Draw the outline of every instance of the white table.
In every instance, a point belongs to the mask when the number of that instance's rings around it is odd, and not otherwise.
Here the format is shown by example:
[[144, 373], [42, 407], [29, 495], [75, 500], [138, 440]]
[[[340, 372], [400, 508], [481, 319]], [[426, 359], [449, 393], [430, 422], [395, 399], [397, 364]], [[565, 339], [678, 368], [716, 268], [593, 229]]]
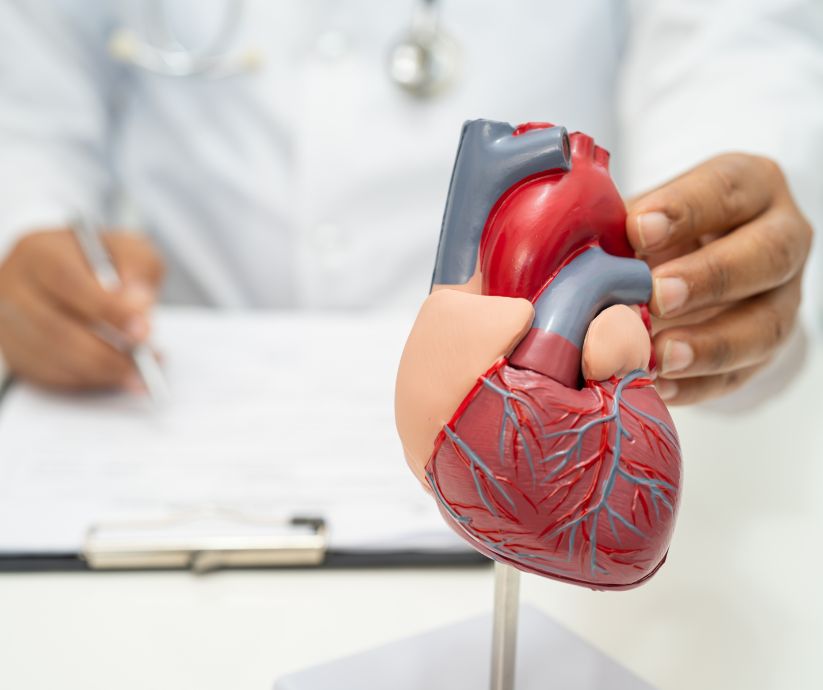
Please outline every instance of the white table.
[[[823, 433], [823, 349], [813, 350], [805, 376], [759, 410], [740, 415], [704, 409], [679, 411], [676, 416], [686, 460], [683, 506], [668, 563], [648, 585], [630, 592], [597, 593], [529, 576], [522, 578], [523, 599], [536, 605], [651, 682], [666, 690], [730, 688], [812, 690], [823, 688]], [[491, 569], [449, 570], [255, 572], [221, 573], [200, 577], [184, 573], [0, 575], [0, 687], [16, 690], [56, 688], [238, 690], [270, 688], [275, 676], [489, 610], [492, 593]]]

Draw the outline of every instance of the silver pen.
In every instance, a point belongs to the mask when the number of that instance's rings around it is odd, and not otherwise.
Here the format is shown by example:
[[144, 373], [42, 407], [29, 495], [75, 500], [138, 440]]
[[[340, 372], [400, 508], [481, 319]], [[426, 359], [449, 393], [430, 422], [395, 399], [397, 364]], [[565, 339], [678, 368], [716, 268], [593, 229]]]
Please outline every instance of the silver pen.
[[[80, 215], [72, 224], [72, 229], [83, 253], [98, 282], [105, 291], [113, 291], [122, 287], [122, 282], [118, 273], [96, 227], [84, 217]], [[166, 378], [153, 351], [147, 343], [141, 343], [131, 348], [130, 354], [136, 369], [154, 403], [159, 403], [166, 399], [169, 393]]]

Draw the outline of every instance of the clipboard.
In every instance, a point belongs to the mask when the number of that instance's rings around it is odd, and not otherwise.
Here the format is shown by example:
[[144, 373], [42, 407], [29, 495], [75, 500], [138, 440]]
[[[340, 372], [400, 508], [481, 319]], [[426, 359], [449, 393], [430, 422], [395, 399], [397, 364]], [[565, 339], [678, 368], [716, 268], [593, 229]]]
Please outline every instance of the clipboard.
[[118, 521], [96, 524], [89, 529], [81, 553], [0, 553], [0, 572], [23, 572], [188, 570], [198, 575], [229, 569], [304, 568], [363, 568], [484, 566], [492, 562], [475, 550], [438, 551], [400, 550], [335, 550], [329, 548], [327, 522], [322, 517], [304, 516], [283, 520], [260, 520], [224, 511], [221, 517], [233, 520], [238, 529], [232, 532], [213, 533], [179, 530], [214, 512], [208, 511], [195, 514], [183, 514], [162, 519]]
[[84, 556], [70, 553], [34, 554], [17, 554], [9, 552], [0, 556], [0, 574], [42, 573], [51, 572], [104, 572], [188, 570], [198, 575], [205, 575], [223, 570], [304, 569], [318, 568], [338, 570], [363, 569], [430, 568], [467, 568], [490, 567], [492, 562], [478, 552], [452, 553], [431, 553], [412, 551], [380, 552], [332, 552], [326, 551], [322, 561], [314, 565], [302, 563], [290, 563], [283, 561], [276, 564], [247, 562], [243, 565], [223, 563], [217, 567], [201, 572], [193, 571], [189, 565], [178, 567], [161, 567], [136, 560], [131, 565], [114, 568], [92, 567]]
[[[372, 553], [329, 550], [328, 528], [324, 518], [316, 516], [293, 517], [287, 520], [262, 519], [235, 511], [208, 509], [197, 513], [183, 514], [165, 519], [112, 522], [94, 525], [87, 534], [83, 550], [78, 556], [90, 570], [186, 569], [200, 575], [223, 569], [274, 568], [301, 568], [325, 566], [425, 565], [481, 564], [490, 562], [477, 552], [438, 554], [434, 552], [395, 552], [383, 550]], [[185, 530], [200, 521], [215, 517], [220, 518], [238, 528], [231, 531], [209, 532]]]
[[[48, 502], [48, 492], [37, 496], [40, 482], [49, 482], [53, 472], [75, 471], [94, 482], [94, 472], [120, 467], [119, 446], [107, 449], [108, 455], [88, 467], [72, 465], [72, 454], [105, 441], [105, 432], [117, 439], [134, 438], [122, 418], [135, 413], [140, 424], [152, 430], [157, 421], [143, 411], [116, 407], [137, 404], [133, 398], [99, 399], [90, 396], [67, 400], [22, 386], [4, 384], [0, 407], [0, 572], [141, 569], [186, 569], [201, 573], [227, 568], [336, 568], [482, 565], [489, 562], [454, 535], [442, 521], [432, 500], [424, 494], [404, 465], [392, 418], [393, 377], [409, 321], [401, 316], [273, 313], [217, 313], [207, 310], [164, 308], [157, 313], [157, 340], [165, 355], [174, 394], [192, 401], [194, 415], [206, 388], [199, 381], [226, 350], [243, 353], [218, 372], [223, 379], [205, 382], [221, 391], [220, 410], [245, 414], [241, 397], [261, 386], [261, 396], [248, 413], [256, 425], [273, 425], [272, 418], [286, 430], [299, 424], [306, 410], [296, 409], [285, 418], [274, 391], [290, 400], [315, 384], [304, 372], [320, 368], [332, 377], [322, 394], [320, 414], [327, 418], [344, 408], [336, 428], [323, 427], [333, 439], [334, 461], [318, 457], [326, 443], [313, 439], [297, 464], [310, 474], [316, 459], [321, 469], [336, 466], [338, 456], [350, 463], [360, 442], [353, 431], [366, 423], [376, 426], [378, 437], [369, 438], [362, 463], [327, 478], [325, 493], [340, 493], [348, 504], [372, 511], [376, 532], [384, 532], [361, 545], [356, 538], [341, 538], [343, 532], [353, 533], [351, 516], [334, 503], [328, 511], [308, 500], [294, 498], [313, 480], [307, 475], [269, 477], [247, 484], [249, 492], [258, 491], [255, 507], [240, 509], [222, 495], [213, 500], [209, 489], [187, 496], [139, 497], [135, 510], [123, 515], [113, 503], [99, 504], [78, 495], [74, 506], [88, 506], [84, 519], [74, 524], [71, 539], [9, 539], [39, 516], [34, 504], [18, 500], [18, 510], [8, 507], [15, 497], [7, 479], [27, 467], [11, 467], [15, 458], [29, 454], [36, 471], [38, 458], [53, 446], [66, 451], [68, 458], [45, 458], [45, 470], [23, 482], [52, 521], [63, 521], [62, 504]], [[181, 487], [189, 473], [170, 474], [179, 459], [175, 432], [168, 443], [140, 446], [141, 457], [157, 456], [153, 473], [139, 477], [146, 487], [168, 482]], [[402, 512], [398, 525], [441, 535], [430, 540], [396, 539], [384, 529], [396, 510]], [[276, 466], [278, 458], [300, 450], [294, 442], [269, 436], [264, 439]], [[235, 526], [231, 529], [185, 532], [185, 524], [216, 517]], [[66, 484], [49, 487], [69, 496], [88, 488], [88, 481], [70, 477]], [[229, 443], [219, 451], [229, 469], [246, 456]], [[212, 443], [238, 431], [228, 420], [225, 430], [217, 423]], [[23, 435], [25, 425], [31, 435], [46, 426], [57, 442]], [[323, 345], [328, 330], [335, 333], [335, 351], [329, 352]], [[216, 486], [232, 477], [225, 468], [210, 480]], [[283, 331], [300, 334], [291, 343], [282, 343]], [[273, 352], [288, 358], [281, 364], [269, 359]], [[233, 487], [231, 493], [244, 496], [246, 484]], [[362, 352], [363, 341], [373, 342], [373, 353]], [[211, 470], [192, 464], [197, 477]], [[251, 468], [253, 472], [269, 471], [260, 462]], [[347, 362], [351, 371], [339, 369], [337, 359]], [[180, 421], [172, 408], [170, 428]], [[188, 352], [191, 341], [199, 343], [196, 351]]]
[[195, 573], [202, 574], [223, 568], [241, 567], [314, 566], [323, 564], [327, 549], [327, 529], [324, 519], [316, 517], [298, 517], [282, 521], [266, 521], [263, 526], [268, 529], [260, 531], [261, 525], [236, 514], [233, 518], [241, 530], [228, 533], [181, 531], [181, 527], [191, 526], [199, 516], [182, 516], [158, 520], [105, 523], [92, 526], [87, 534], [81, 557], [92, 570], [153, 569], [188, 569]]

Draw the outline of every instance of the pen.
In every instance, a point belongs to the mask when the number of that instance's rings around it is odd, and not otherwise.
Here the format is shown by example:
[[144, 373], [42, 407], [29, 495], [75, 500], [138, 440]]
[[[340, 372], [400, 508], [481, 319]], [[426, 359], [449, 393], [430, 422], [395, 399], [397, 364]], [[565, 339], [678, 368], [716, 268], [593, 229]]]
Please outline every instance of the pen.
[[[81, 215], [72, 224], [72, 230], [85, 257], [100, 286], [107, 291], [113, 291], [122, 287], [122, 282], [96, 227]], [[130, 353], [136, 369], [154, 403], [158, 403], [168, 397], [168, 384], [155, 355], [148, 344], [140, 343], [133, 347]]]

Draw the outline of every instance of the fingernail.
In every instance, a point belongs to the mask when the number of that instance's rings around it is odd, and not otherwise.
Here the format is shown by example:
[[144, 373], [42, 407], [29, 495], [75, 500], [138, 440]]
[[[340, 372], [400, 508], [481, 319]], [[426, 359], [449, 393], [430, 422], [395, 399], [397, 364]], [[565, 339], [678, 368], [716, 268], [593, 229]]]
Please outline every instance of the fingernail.
[[660, 315], [665, 315], [682, 307], [685, 303], [688, 297], [688, 287], [685, 281], [680, 278], [666, 277], [664, 278], [656, 278], [654, 281], [654, 287], [655, 299]]
[[123, 291], [123, 297], [130, 305], [136, 309], [142, 310], [151, 305], [154, 301], [155, 295], [153, 290], [147, 285], [137, 281], [126, 286]]
[[658, 379], [655, 384], [658, 394], [663, 401], [668, 401], [674, 398], [677, 394], [679, 389], [678, 384], [673, 381], [665, 379]]
[[670, 233], [672, 226], [670, 219], [663, 212], [650, 212], [639, 215], [637, 218], [638, 231], [641, 248], [646, 249], [651, 248], [661, 243]]
[[691, 365], [694, 360], [694, 352], [691, 346], [686, 342], [675, 340], [669, 340], [665, 345], [662, 360], [661, 374], [666, 374], [681, 371]]
[[137, 373], [130, 373], [123, 382], [123, 389], [132, 393], [141, 393], [145, 392], [145, 387], [144, 383]]
[[146, 338], [149, 332], [149, 325], [147, 320], [141, 316], [132, 316], [127, 322], [125, 328], [126, 335], [135, 342], [140, 342]]

